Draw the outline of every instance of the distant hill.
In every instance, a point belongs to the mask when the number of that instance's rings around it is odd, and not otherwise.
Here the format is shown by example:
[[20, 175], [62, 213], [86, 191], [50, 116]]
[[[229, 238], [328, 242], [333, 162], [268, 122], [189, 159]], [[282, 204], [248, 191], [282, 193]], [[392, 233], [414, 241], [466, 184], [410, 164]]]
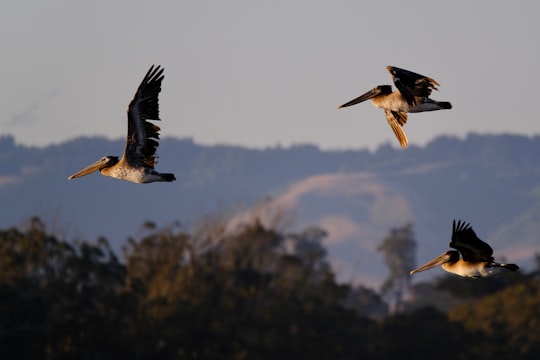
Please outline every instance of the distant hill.
[[[71, 181], [66, 180], [69, 175], [105, 155], [121, 155], [124, 140], [111, 141], [104, 138], [82, 138], [43, 148], [19, 146], [11, 136], [0, 136], [0, 227], [19, 225], [30, 216], [39, 215], [57, 233], [88, 239], [104, 236], [118, 248], [129, 236], [137, 236], [143, 223], [148, 220], [163, 226], [178, 221], [189, 227], [202, 215], [223, 212], [241, 203], [240, 220], [251, 204], [257, 207], [257, 214], [264, 219], [273, 211], [283, 211], [295, 228], [318, 224], [330, 232], [326, 244], [339, 276], [345, 280], [354, 279], [370, 285], [378, 284], [385, 276], [386, 269], [376, 248], [390, 228], [412, 221], [419, 245], [417, 262], [423, 262], [446, 250], [450, 239], [452, 219], [459, 218], [471, 222], [480, 237], [491, 243], [497, 255], [525, 265], [540, 249], [540, 138], [506, 135], [492, 136], [471, 134], [464, 140], [441, 136], [424, 147], [412, 146], [404, 150], [385, 145], [374, 151], [323, 151], [312, 145], [300, 145], [287, 148], [276, 147], [260, 150], [231, 146], [201, 146], [188, 139], [163, 139], [158, 152], [162, 155], [157, 170], [176, 173], [177, 182], [142, 185], [111, 179], [95, 174]], [[439, 269], [418, 277], [437, 275]], [[265, 198], [263, 210], [258, 204]]]

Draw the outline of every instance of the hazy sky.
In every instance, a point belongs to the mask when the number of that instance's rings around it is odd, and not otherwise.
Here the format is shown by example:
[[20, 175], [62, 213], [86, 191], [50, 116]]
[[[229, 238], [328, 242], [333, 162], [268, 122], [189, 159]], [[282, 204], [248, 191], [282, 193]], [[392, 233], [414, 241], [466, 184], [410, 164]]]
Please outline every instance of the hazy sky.
[[56, 143], [79, 136], [105, 135], [111, 138], [125, 137], [126, 127], [125, 109], [137, 86], [152, 63], [165, 66], [165, 78], [161, 95], [162, 136], [189, 137], [203, 144], [225, 143], [259, 147], [311, 142], [326, 149], [375, 147], [388, 142], [397, 147], [398, 143], [386, 122], [383, 111], [367, 103], [338, 111], [337, 106], [380, 84], [392, 84], [385, 65], [402, 67], [434, 78], [442, 85], [432, 98], [453, 102], [453, 110], [410, 115], [406, 130], [410, 143], [421, 145], [442, 134], [462, 136], [470, 132], [493, 133], [540, 134], [538, 82], [540, 75], [536, 68], [540, 63], [540, 3], [536, 1], [316, 1], [312, 0], [260, 1], [70, 1], [7, 1], [2, 2], [0, 14], [0, 41], [2, 48], [0, 134], [13, 134], [19, 143], [37, 145]]

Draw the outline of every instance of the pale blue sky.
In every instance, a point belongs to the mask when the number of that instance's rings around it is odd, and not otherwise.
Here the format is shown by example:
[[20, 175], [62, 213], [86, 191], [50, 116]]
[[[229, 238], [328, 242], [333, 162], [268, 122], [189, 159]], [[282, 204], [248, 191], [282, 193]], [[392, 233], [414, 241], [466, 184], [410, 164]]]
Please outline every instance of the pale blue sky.
[[165, 78], [161, 95], [162, 136], [193, 137], [196, 142], [207, 144], [224, 143], [258, 147], [310, 143], [329, 149], [376, 147], [387, 142], [399, 147], [381, 111], [368, 103], [338, 111], [337, 106], [380, 84], [392, 84], [385, 65], [399, 66], [434, 78], [442, 85], [432, 98], [453, 102], [453, 110], [411, 115], [405, 129], [411, 144], [422, 145], [442, 134], [462, 136], [470, 132], [491, 133], [540, 134], [538, 85], [540, 77], [536, 67], [540, 62], [540, 3], [536, 1], [407, 1], [239, 1], [36, 1], [9, 1], [2, 2], [0, 14], [0, 41], [2, 48], [0, 134], [13, 134], [19, 143], [37, 145], [56, 143], [84, 135], [105, 135], [111, 138], [124, 138], [126, 129], [125, 109], [141, 79], [152, 63], [165, 66]]

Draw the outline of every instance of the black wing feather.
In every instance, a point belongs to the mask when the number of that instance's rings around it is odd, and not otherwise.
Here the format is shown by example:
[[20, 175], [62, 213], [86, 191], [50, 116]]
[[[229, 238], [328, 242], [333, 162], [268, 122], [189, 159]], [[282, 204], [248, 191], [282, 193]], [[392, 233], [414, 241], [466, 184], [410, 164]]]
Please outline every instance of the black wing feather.
[[396, 86], [409, 105], [413, 106], [416, 105], [416, 97], [427, 97], [431, 94], [432, 90], [437, 90], [438, 82], [431, 78], [403, 69], [391, 66], [387, 66], [387, 70], [389, 71]]
[[453, 230], [450, 245], [453, 248], [459, 251], [465, 261], [492, 261], [493, 250], [490, 245], [478, 238], [469, 223], [462, 222], [458, 220], [457, 223], [454, 219], [453, 224]]
[[137, 166], [145, 166], [153, 168], [157, 162], [156, 150], [159, 145], [158, 141], [160, 128], [147, 120], [160, 120], [159, 115], [159, 94], [161, 90], [161, 84], [164, 77], [163, 73], [164, 69], [159, 66], [155, 67], [152, 65], [139, 86], [133, 98], [128, 107], [128, 132], [124, 157], [131, 164]]

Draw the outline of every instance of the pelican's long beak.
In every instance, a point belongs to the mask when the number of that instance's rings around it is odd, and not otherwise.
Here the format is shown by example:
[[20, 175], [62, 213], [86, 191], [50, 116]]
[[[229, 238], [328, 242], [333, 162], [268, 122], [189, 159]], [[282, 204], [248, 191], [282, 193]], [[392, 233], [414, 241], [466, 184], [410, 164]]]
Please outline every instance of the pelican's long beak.
[[446, 253], [443, 253], [443, 254], [430, 261], [423, 265], [411, 271], [410, 270], [410, 275], [414, 274], [415, 273], [424, 271], [443, 264], [444, 263], [448, 262], [450, 260], [450, 256]]
[[380, 94], [380, 89], [376, 88], [374, 88], [369, 91], [358, 97], [344, 104], [339, 106], [338, 108], [341, 108], [351, 106], [365, 101], [371, 99], [376, 96]]
[[90, 174], [94, 172], [102, 169], [106, 164], [106, 160], [102, 159], [101, 159], [96, 162], [88, 166], [72, 175], [68, 177], [68, 180], [70, 180]]

